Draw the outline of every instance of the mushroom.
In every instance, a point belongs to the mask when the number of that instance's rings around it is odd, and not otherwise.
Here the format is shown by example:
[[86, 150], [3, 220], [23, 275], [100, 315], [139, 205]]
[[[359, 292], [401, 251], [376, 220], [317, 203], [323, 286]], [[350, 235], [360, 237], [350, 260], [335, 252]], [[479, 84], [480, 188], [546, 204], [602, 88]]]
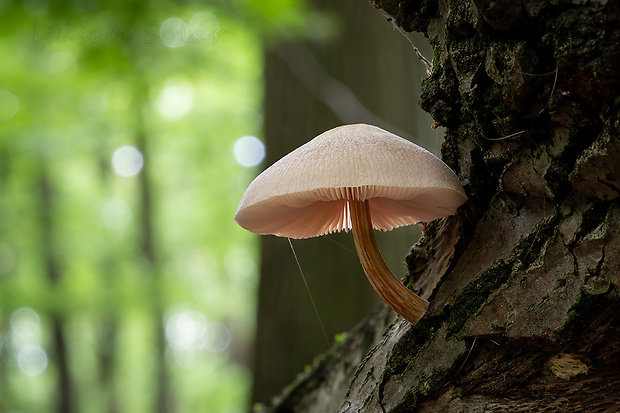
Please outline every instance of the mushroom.
[[427, 311], [428, 302], [409, 290], [392, 274], [382, 258], [372, 229], [387, 231], [398, 227], [432, 220], [454, 214], [456, 210], [467, 198], [461, 184], [452, 170], [433, 154], [409, 141], [377, 127], [364, 124], [343, 125], [327, 131], [285, 156], [261, 173], [249, 186], [241, 198], [234, 220], [242, 227], [252, 232], [299, 239], [323, 235], [343, 230], [352, 230], [357, 253], [369, 282], [382, 299], [397, 313], [414, 325]]

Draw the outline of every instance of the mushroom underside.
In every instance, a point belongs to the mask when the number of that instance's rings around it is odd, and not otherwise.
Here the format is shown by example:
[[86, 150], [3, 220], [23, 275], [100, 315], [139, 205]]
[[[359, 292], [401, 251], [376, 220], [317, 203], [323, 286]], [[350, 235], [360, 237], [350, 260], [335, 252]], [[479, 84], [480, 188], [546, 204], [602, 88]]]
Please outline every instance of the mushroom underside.
[[[256, 233], [265, 235], [270, 234], [297, 239], [313, 237], [341, 231], [347, 231], [352, 228], [347, 198], [332, 200], [306, 200], [304, 204], [298, 200], [294, 203], [288, 197], [275, 197], [249, 206], [238, 212], [235, 218], [239, 225]], [[376, 197], [368, 199], [373, 229], [385, 231], [420, 222], [428, 222], [440, 217], [451, 215], [455, 212], [458, 205], [444, 204], [437, 199], [443, 195], [437, 191], [430, 193], [423, 193], [412, 199], [396, 199], [381, 197]]]

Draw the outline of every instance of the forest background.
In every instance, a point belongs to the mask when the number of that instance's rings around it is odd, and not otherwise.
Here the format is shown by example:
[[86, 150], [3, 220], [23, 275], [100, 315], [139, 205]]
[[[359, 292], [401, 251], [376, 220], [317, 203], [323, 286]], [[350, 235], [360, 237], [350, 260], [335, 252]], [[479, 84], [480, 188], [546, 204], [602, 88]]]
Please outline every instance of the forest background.
[[[314, 344], [293, 363], [282, 357], [290, 369], [259, 396], [251, 396], [260, 261], [259, 238], [236, 226], [232, 218], [242, 192], [263, 166], [281, 153], [344, 121], [370, 121], [377, 104], [396, 122], [408, 138], [431, 125], [415, 121], [409, 112], [417, 109], [417, 92], [385, 85], [392, 75], [382, 71], [374, 88], [358, 73], [350, 91], [343, 71], [336, 78], [352, 95], [366, 89], [361, 99], [371, 111], [342, 118], [328, 100], [315, 96], [331, 117], [305, 119], [313, 128], [282, 145], [265, 148], [265, 63], [278, 56], [286, 62], [286, 50], [277, 45], [304, 44], [340, 54], [345, 48], [371, 67], [396, 68], [417, 86], [425, 71], [407, 38], [364, 1], [342, 2], [372, 19], [357, 24], [358, 30], [374, 36], [369, 24], [384, 30], [378, 44], [393, 55], [376, 56], [358, 39], [355, 49], [337, 43], [348, 33], [336, 11], [297, 0], [181, 2], [149, 1], [3, 1], [0, 11], [0, 175], [0, 412], [188, 412], [193, 411], [240, 412], [254, 401], [263, 401], [327, 346], [316, 323], [309, 331]], [[356, 312], [337, 323], [328, 322], [328, 340], [350, 327], [377, 303], [371, 292]], [[393, 250], [392, 265], [399, 265], [419, 233], [407, 233], [399, 250]], [[435, 131], [428, 134], [429, 149], [438, 152], [442, 133]], [[308, 300], [304, 290], [290, 295], [290, 300]], [[375, 100], [372, 90], [383, 91], [382, 100]], [[281, 86], [275, 93], [285, 95], [292, 90]], [[392, 63], [386, 56], [407, 57]], [[321, 308], [325, 315], [339, 310]]]

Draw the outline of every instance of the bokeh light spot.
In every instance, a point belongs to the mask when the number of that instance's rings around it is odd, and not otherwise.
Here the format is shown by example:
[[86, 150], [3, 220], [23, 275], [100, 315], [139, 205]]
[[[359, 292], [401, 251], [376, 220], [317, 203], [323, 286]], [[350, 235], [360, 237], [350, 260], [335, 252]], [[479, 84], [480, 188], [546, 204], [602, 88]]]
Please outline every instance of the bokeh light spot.
[[193, 92], [190, 86], [183, 84], [172, 84], [164, 88], [157, 102], [157, 107], [160, 114], [164, 117], [170, 119], [179, 119], [186, 115], [193, 108]]
[[192, 16], [189, 22], [189, 33], [191, 41], [198, 42], [208, 40], [216, 41], [219, 33], [219, 21], [215, 15], [209, 12], [199, 12]]
[[18, 365], [21, 371], [25, 374], [32, 377], [37, 376], [44, 372], [47, 366], [47, 354], [39, 345], [28, 345], [21, 348], [18, 353], [17, 358]]
[[143, 157], [141, 152], [136, 148], [132, 146], [122, 146], [115, 151], [112, 158], [112, 163], [114, 171], [119, 175], [125, 177], [130, 177], [139, 173], [143, 166]]
[[67, 52], [58, 52], [53, 54], [48, 58], [47, 65], [47, 71], [51, 74], [73, 74], [77, 72], [78, 65], [73, 55]]
[[115, 230], [121, 230], [127, 227], [132, 219], [132, 213], [131, 209], [124, 201], [116, 199], [107, 202], [102, 209], [102, 218], [105, 225], [109, 228]]
[[13, 312], [11, 319], [11, 327], [13, 334], [22, 338], [32, 338], [39, 332], [40, 326], [40, 318], [36, 311], [30, 308], [23, 307]]
[[168, 319], [165, 329], [168, 342], [171, 347], [175, 349], [180, 349], [195, 350], [200, 347], [200, 343], [205, 335], [207, 328], [207, 322], [205, 318], [199, 311], [188, 310], [174, 315]]
[[213, 323], [210, 323], [207, 328], [205, 347], [208, 351], [215, 353], [219, 353], [225, 350], [229, 347], [231, 340], [231, 335], [229, 330], [224, 324], [217, 322]]
[[233, 154], [237, 163], [245, 167], [253, 167], [259, 165], [263, 160], [265, 156], [265, 146], [257, 137], [251, 136], [243, 136], [236, 141], [233, 148]]
[[186, 23], [182, 19], [176, 18], [169, 18], [162, 23], [160, 27], [159, 33], [162, 43], [166, 46], [170, 48], [177, 48], [182, 46], [186, 43], [187, 33], [186, 35], [187, 28]]

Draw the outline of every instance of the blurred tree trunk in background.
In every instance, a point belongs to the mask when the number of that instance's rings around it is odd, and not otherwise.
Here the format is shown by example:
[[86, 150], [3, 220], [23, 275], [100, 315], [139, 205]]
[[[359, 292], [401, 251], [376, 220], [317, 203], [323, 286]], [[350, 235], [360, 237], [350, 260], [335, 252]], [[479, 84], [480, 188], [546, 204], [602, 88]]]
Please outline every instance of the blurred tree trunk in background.
[[[265, 137], [267, 149], [266, 166], [326, 130], [346, 123], [371, 123], [429, 146], [434, 141], [419, 142], [420, 130], [433, 135], [430, 116], [417, 109], [420, 80], [426, 76], [423, 65], [416, 58], [410, 43], [369, 5], [362, 2], [339, 2], [315, 1], [314, 5], [320, 10], [324, 8], [328, 20], [315, 22], [316, 39], [302, 43], [293, 41], [268, 45], [265, 54]], [[327, 351], [328, 347], [287, 240], [271, 236], [261, 237], [261, 263], [254, 375], [253, 402], [266, 402], [319, 354]], [[319, 238], [292, 241], [330, 343], [335, 335], [350, 329], [381, 302], [368, 283], [356, 255], [351, 234], [342, 233]], [[408, 248], [419, 239], [418, 228], [408, 227], [378, 237], [386, 261], [396, 275], [405, 273], [403, 262]]]
[[119, 409], [117, 393], [114, 385], [115, 359], [117, 355], [117, 342], [118, 324], [115, 319], [109, 318], [104, 320], [101, 324], [99, 333], [101, 338], [99, 349], [99, 376], [101, 383], [101, 387], [104, 391], [106, 396], [107, 405], [105, 409], [106, 413], [119, 413]]
[[135, 82], [136, 138], [136, 145], [145, 160], [142, 170], [138, 175], [139, 183], [140, 248], [146, 263], [145, 270], [151, 278], [149, 295], [151, 300], [156, 357], [155, 392], [155, 402], [154, 411], [158, 413], [175, 412], [169, 380], [169, 369], [166, 357], [166, 340], [164, 326], [164, 305], [162, 301], [159, 258], [157, 254], [155, 243], [156, 235], [154, 225], [153, 198], [153, 186], [150, 176], [152, 161], [150, 157], [149, 142], [146, 131], [142, 112], [146, 106], [147, 86], [144, 82], [136, 78]]
[[[101, 321], [99, 325], [98, 368], [100, 384], [105, 396], [106, 402], [105, 413], [120, 413], [119, 395], [115, 385], [115, 373], [117, 369], [117, 357], [119, 353], [118, 337], [119, 333], [119, 311], [106, 311], [101, 317]], [[101, 258], [100, 266], [106, 286], [106, 293], [115, 288], [119, 271], [118, 260], [111, 251], [105, 251]], [[105, 142], [100, 142], [93, 155], [97, 160], [102, 187], [108, 188], [114, 173], [107, 155]]]
[[[353, 377], [340, 412], [469, 411], [618, 411], [620, 407], [620, 320], [618, 313], [620, 274], [620, 13], [618, 2], [540, 1], [500, 2], [459, 0], [408, 2], [375, 0], [375, 5], [387, 11], [404, 30], [425, 32], [435, 49], [433, 75], [423, 83], [422, 105], [447, 132], [442, 157], [457, 172], [470, 198], [456, 216], [432, 222], [425, 240], [414, 247], [408, 259], [411, 285], [422, 290], [431, 303], [427, 314], [415, 327], [402, 320], [388, 328], [381, 343], [370, 351]], [[320, 411], [329, 382], [315, 379], [321, 385], [298, 392], [289, 388], [287, 402], [267, 408], [272, 411], [289, 411], [285, 406], [295, 406], [295, 412]], [[304, 379], [306, 384], [331, 368], [322, 363]], [[345, 353], [331, 365], [344, 366]]]
[[[54, 202], [55, 192], [46, 165], [45, 160], [41, 160], [38, 187], [39, 200], [38, 209], [40, 214], [41, 246], [41, 254], [44, 261], [44, 267], [52, 289], [57, 288], [61, 278], [60, 262], [58, 262], [57, 245], [60, 240], [55, 236], [53, 219], [55, 212]], [[51, 357], [56, 363], [58, 378], [56, 382], [56, 395], [57, 399], [56, 412], [61, 413], [70, 413], [76, 410], [72, 380], [70, 374], [67, 341], [65, 335], [65, 321], [63, 315], [57, 307], [50, 316], [51, 320], [51, 341], [52, 345]]]

